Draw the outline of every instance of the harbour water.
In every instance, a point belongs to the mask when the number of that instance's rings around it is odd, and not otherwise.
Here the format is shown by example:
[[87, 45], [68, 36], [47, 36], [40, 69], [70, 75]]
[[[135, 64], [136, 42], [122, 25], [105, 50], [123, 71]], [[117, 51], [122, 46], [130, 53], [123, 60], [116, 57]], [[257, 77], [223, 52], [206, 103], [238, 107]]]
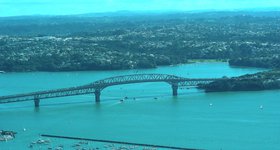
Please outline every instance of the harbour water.
[[[35, 109], [33, 102], [29, 102], [5, 104], [0, 104], [0, 130], [12, 130], [18, 132], [14, 141], [0, 142], [0, 150], [28, 149], [29, 142], [37, 140], [40, 134], [49, 134], [131, 142], [173, 146], [204, 149], [224, 149], [228, 150], [243, 149], [280, 149], [280, 143], [280, 94], [280, 90], [261, 91], [206, 93], [194, 88], [180, 89], [178, 97], [172, 97], [170, 85], [163, 83], [143, 83], [136, 84], [116, 86], [105, 89], [101, 95], [101, 104], [94, 104], [94, 95], [85, 95], [70, 97], [42, 100], [39, 109]], [[154, 69], [111, 71], [67, 72], [54, 72], [6, 73], [0, 75], [0, 96], [5, 95], [82, 85], [101, 79], [113, 76], [141, 73], [153, 73], [172, 74], [185, 77], [196, 78], [207, 78], [229, 76], [235, 76], [262, 71], [265, 69], [232, 67], [226, 63], [216, 62], [214, 63], [200, 63], [161, 67]], [[65, 144], [70, 143], [70, 140], [54, 139], [56, 143]], [[122, 103], [118, 100], [127, 97], [129, 98]]]

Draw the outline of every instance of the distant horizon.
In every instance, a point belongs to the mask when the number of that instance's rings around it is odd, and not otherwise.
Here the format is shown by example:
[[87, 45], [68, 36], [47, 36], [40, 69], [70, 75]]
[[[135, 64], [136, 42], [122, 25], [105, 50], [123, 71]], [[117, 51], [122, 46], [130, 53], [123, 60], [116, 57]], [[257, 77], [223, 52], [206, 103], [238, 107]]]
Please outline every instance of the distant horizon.
[[216, 13], [221, 12], [268, 12], [279, 11], [280, 13], [280, 7], [269, 7], [267, 8], [261, 8], [235, 9], [228, 10], [224, 9], [213, 9], [195, 10], [121, 10], [113, 11], [95, 12], [78, 13], [72, 14], [34, 14], [20, 15], [8, 16], [4, 16], [0, 15], [0, 18], [19, 17], [26, 17], [31, 16], [29, 17], [36, 16], [67, 16], [92, 15], [105, 14], [132, 13], [136, 14], [147, 13], [155, 14], [159, 13], [197, 13], [218, 12]]
[[216, 1], [208, 0], [144, 0], [71, 0], [71, 3], [67, 0], [22, 0], [18, 1], [10, 0], [0, 0], [0, 17], [27, 16], [34, 16], [38, 15], [49, 16], [75, 15], [84, 14], [111, 13], [123, 11], [136, 12], [176, 12], [211, 11], [235, 11], [258, 10], [275, 9], [280, 10], [280, 0], [214, 0]]

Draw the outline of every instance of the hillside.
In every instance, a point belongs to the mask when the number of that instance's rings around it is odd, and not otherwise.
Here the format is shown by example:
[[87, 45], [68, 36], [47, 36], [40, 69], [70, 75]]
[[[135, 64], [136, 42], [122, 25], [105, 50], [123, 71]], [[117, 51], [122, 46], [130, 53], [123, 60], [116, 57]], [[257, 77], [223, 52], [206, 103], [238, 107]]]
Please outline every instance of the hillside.
[[280, 41], [279, 27], [280, 21], [280, 17], [279, 12], [212, 12], [190, 13], [170, 13], [138, 14], [124, 15], [124, 12], [117, 15], [103, 14], [95, 15], [91, 14], [72, 16], [34, 16], [12, 17], [0, 18], [0, 70], [7, 71], [60, 71], [83, 70], [107, 70], [118, 69], [151, 68], [162, 65], [166, 65], [182, 63], [188, 63], [188, 59], [212, 59], [229, 60], [230, 65], [250, 66], [259, 67], [268, 67], [275, 68], [279, 67]]

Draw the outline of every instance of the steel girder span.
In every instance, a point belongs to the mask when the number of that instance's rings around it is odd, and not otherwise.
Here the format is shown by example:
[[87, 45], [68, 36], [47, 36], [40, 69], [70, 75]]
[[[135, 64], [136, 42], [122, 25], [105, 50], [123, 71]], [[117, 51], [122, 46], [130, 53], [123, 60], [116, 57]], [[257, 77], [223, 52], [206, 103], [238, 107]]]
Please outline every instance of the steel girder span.
[[74, 87], [59, 89], [43, 91], [29, 93], [4, 96], [0, 97], [0, 103], [7, 103], [27, 101], [34, 100], [35, 107], [39, 107], [40, 99], [46, 99], [51, 98], [71, 96], [88, 94], [95, 93], [95, 100], [97, 103], [100, 102], [100, 98], [101, 92], [104, 88], [117, 85], [130, 84], [136, 83], [151, 82], [165, 82], [171, 85], [172, 91], [173, 96], [177, 96], [178, 86], [196, 86], [199, 84], [206, 84], [218, 79], [193, 79], [180, 77], [172, 75], [164, 74], [134, 74], [132, 75], [117, 76], [96, 81], [92, 83], [86, 85]]

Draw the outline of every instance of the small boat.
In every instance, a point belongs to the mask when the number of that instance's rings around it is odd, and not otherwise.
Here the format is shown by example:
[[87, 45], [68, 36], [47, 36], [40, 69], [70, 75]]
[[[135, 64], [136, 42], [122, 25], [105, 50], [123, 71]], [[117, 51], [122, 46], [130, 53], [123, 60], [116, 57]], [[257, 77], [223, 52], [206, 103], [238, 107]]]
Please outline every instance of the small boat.
[[1, 141], [6, 141], [14, 139], [15, 137], [11, 135], [1, 135], [0, 140]]
[[28, 147], [30, 148], [33, 148], [33, 145], [31, 144], [30, 143]]
[[13, 137], [14, 137], [16, 136], [14, 135], [18, 133], [13, 131], [8, 131], [0, 130], [0, 135], [5, 136], [5, 135], [9, 135]]

